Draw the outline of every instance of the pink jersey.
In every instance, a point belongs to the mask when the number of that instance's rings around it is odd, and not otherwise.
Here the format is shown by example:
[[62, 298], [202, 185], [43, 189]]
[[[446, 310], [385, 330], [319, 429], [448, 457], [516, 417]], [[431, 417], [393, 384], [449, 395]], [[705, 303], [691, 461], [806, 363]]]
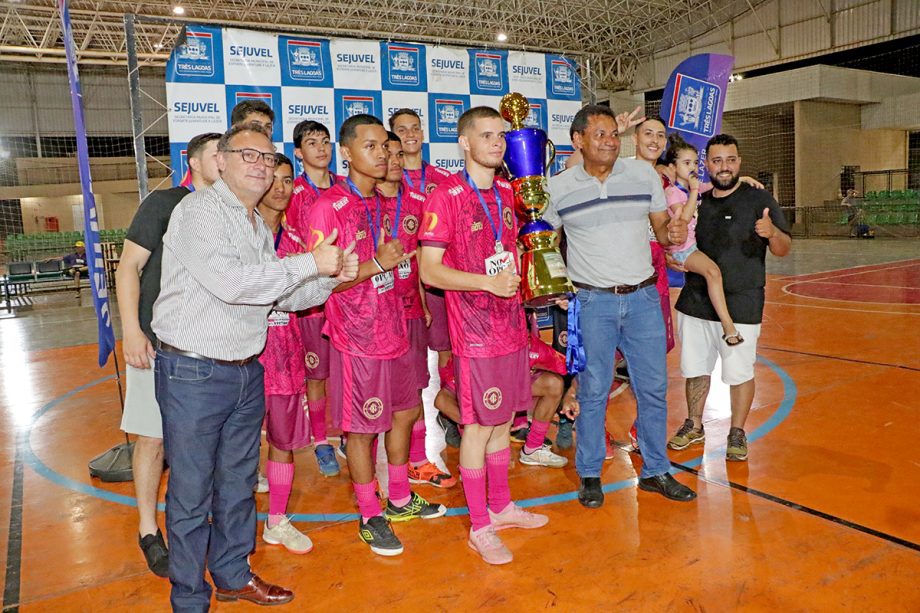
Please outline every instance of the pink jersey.
[[[285, 212], [285, 224], [300, 237], [308, 237], [307, 216], [311, 207], [319, 196], [329, 188], [320, 188], [311, 184], [306, 174], [303, 173], [294, 179], [292, 197], [288, 208]], [[301, 316], [317, 317], [323, 314], [323, 305], [318, 305], [301, 314]], [[340, 182], [344, 178], [330, 171], [330, 185], [334, 185]]]
[[[400, 196], [396, 198], [382, 198], [384, 205], [384, 224], [388, 234], [400, 240], [406, 253], [416, 250], [418, 241], [418, 228], [426, 198], [421, 194], [408, 188], [403, 184], [400, 189]], [[419, 286], [419, 274], [417, 257], [413, 257], [400, 265], [395, 271], [396, 275], [395, 281], [397, 293], [401, 298], [407, 320], [424, 317]]]
[[[677, 217], [677, 207], [684, 205], [688, 202], [688, 194], [678, 187], [670, 184], [665, 190], [665, 193], [669, 216], [673, 219]], [[688, 234], [687, 239], [683, 244], [676, 246], [672, 246], [665, 248], [670, 252], [678, 252], [683, 251], [692, 247], [696, 244], [695, 233], [695, 229], [697, 222], [697, 217], [695, 214], [688, 224]], [[700, 200], [698, 194], [697, 206]]]
[[[517, 223], [513, 211], [513, 194], [510, 184], [504, 179], [496, 178], [494, 184], [500, 196], [502, 208], [499, 212], [494, 189], [479, 190], [491, 216], [491, 223], [474, 189], [466, 182], [465, 173], [459, 172], [444, 182], [429, 196], [425, 208], [419, 239], [423, 245], [445, 248], [444, 265], [457, 270], [486, 275], [486, 259], [496, 253], [496, 239], [492, 224], [501, 229], [501, 241], [504, 251], [516, 254]], [[500, 298], [488, 292], [445, 291], [452, 349], [457, 355], [473, 358], [487, 358], [504, 356], [527, 346], [527, 334], [523, 310], [519, 293], [511, 298]]]
[[423, 161], [422, 167], [418, 169], [404, 170], [404, 181], [410, 188], [427, 196], [433, 191], [435, 187], [451, 177], [451, 173], [439, 167], [435, 166]]
[[[266, 395], [295, 395], [304, 393], [306, 372], [305, 359], [305, 351], [295, 313], [278, 312], [272, 311], [269, 315], [269, 324], [265, 348], [259, 359], [265, 370], [264, 381]], [[294, 231], [284, 228], [277, 251], [279, 258], [294, 253], [302, 253], [307, 250]]]
[[[396, 270], [374, 276], [344, 291], [333, 293], [325, 304], [326, 325], [324, 329], [334, 347], [340, 352], [352, 355], [380, 359], [388, 359], [403, 355], [408, 349], [407, 327], [400, 298], [395, 288]], [[310, 209], [307, 218], [311, 249], [326, 238], [334, 228], [338, 230], [338, 244], [345, 245], [356, 242], [355, 252], [361, 262], [371, 260], [376, 254], [375, 232], [378, 201], [380, 208], [379, 232], [383, 232], [387, 240], [391, 240], [383, 221], [383, 198], [364, 198], [352, 192], [348, 186], [340, 182], [322, 194]]]
[[[315, 201], [327, 188], [320, 188], [312, 185], [305, 172], [293, 180], [293, 192], [290, 204], [285, 213], [285, 223], [303, 236], [307, 236], [306, 219], [309, 208]], [[344, 179], [330, 171], [330, 185], [334, 185]]]

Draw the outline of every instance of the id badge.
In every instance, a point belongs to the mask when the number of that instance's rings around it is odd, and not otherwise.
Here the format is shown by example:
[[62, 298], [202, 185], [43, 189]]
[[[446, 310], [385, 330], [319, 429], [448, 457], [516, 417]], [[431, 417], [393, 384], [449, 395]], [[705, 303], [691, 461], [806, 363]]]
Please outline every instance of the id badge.
[[394, 285], [394, 276], [392, 271], [389, 271], [380, 273], [372, 277], [373, 286], [377, 289], [377, 293], [380, 294], [384, 293], [393, 289]]
[[411, 275], [411, 260], [404, 260], [398, 264], [397, 272], [400, 279], [404, 280], [408, 279]]
[[507, 268], [512, 267], [514, 263], [512, 253], [505, 250], [504, 252], [495, 254], [485, 259], [485, 264], [486, 274], [489, 276], [495, 276]]
[[290, 314], [286, 312], [278, 311], [272, 311], [268, 317], [268, 327], [276, 327], [287, 326], [290, 321]]

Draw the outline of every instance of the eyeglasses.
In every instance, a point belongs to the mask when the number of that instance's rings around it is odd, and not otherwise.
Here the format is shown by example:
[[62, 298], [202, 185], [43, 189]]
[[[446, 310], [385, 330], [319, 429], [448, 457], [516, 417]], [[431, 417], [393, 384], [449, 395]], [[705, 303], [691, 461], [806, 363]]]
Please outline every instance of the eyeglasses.
[[243, 148], [241, 149], [233, 149], [227, 150], [227, 152], [234, 153], [240, 153], [244, 162], [251, 164], [255, 164], [260, 158], [265, 166], [271, 168], [275, 167], [277, 163], [276, 152], [263, 152], [250, 148]]

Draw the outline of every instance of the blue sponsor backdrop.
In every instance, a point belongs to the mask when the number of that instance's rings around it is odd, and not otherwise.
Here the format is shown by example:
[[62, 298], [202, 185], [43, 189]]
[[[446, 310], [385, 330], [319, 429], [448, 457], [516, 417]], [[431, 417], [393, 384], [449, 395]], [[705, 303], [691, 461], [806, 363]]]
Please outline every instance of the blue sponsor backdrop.
[[[581, 105], [581, 83], [576, 62], [563, 56], [501, 50], [465, 49], [409, 43], [302, 37], [190, 24], [186, 44], [175, 48], [169, 59], [166, 78], [170, 140], [175, 183], [180, 180], [187, 166], [181, 153], [192, 136], [205, 132], [226, 130], [233, 106], [243, 99], [265, 100], [275, 112], [273, 139], [278, 149], [293, 158], [292, 130], [301, 119], [314, 119], [328, 125], [334, 143], [343, 120], [356, 113], [371, 113], [385, 121], [394, 109], [406, 107], [418, 109], [425, 132], [424, 154], [429, 161], [453, 171], [462, 168], [462, 155], [456, 145], [458, 117], [473, 104], [497, 104], [499, 97], [513, 90], [526, 94], [532, 105], [528, 125], [543, 128], [559, 147], [569, 146], [568, 124]], [[338, 151], [334, 151], [334, 171], [343, 171]]]

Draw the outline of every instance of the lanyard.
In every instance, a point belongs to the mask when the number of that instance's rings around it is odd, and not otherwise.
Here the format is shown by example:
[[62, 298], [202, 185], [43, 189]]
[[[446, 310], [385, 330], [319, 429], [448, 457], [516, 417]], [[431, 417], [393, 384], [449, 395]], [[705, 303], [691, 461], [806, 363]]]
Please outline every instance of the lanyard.
[[401, 212], [403, 191], [402, 187], [400, 186], [397, 192], [397, 203], [393, 223], [391, 235], [395, 239], [398, 235]]
[[372, 221], [371, 213], [367, 201], [350, 178], [345, 178], [348, 185], [352, 192], [360, 198], [364, 206], [368, 223], [373, 239], [374, 249], [376, 249], [381, 226], [381, 206], [379, 194], [375, 193], [376, 203], [376, 218]]
[[471, 186], [478, 198], [492, 230], [497, 245], [501, 243], [503, 224], [502, 201], [497, 186], [493, 185], [493, 192], [496, 199], [498, 214], [498, 224], [496, 225], [490, 213], [489, 208], [482, 195], [479, 188], [471, 178], [468, 172], [464, 171], [466, 181]]
[[[320, 189], [312, 180], [309, 176], [305, 170], [302, 174], [302, 176], [306, 182], [311, 188], [318, 197], [320, 194]], [[333, 175], [330, 171], [330, 187], [334, 185]]]
[[[423, 194], [425, 194], [426, 176], [426, 169], [428, 165], [423, 159], [421, 167], [420, 186], [419, 191]], [[408, 170], [404, 170], [404, 177], [407, 182], [411, 188], [415, 189], [415, 186], [410, 177]]]

